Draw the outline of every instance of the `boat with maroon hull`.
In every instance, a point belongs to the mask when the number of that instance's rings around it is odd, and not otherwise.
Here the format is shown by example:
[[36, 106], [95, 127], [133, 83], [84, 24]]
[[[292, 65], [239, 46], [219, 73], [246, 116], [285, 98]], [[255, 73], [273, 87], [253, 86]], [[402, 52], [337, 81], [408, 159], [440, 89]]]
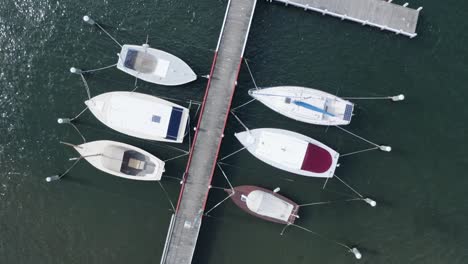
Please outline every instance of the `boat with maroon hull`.
[[307, 136], [287, 130], [271, 128], [260, 128], [241, 132], [234, 135], [248, 151], [256, 157], [266, 163], [279, 169], [304, 176], [324, 178], [330, 178], [334, 176], [334, 172], [338, 163], [339, 153], [322, 143]]
[[231, 198], [236, 205], [248, 213], [264, 220], [281, 224], [293, 224], [296, 218], [299, 218], [298, 214], [299, 206], [298, 204], [283, 196], [274, 191], [259, 187], [250, 185], [246, 185], [242, 186], [237, 186], [232, 189], [225, 189], [231, 195]]

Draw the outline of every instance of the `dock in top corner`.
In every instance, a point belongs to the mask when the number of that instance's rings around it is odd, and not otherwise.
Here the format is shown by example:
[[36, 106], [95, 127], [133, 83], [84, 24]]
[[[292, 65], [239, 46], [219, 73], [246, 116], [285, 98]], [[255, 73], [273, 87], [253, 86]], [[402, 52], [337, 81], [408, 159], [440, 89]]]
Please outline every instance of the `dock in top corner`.
[[394, 4], [391, 0], [387, 1], [381, 0], [266, 0], [270, 2], [274, 1], [301, 8], [318, 12], [324, 15], [330, 15], [345, 20], [353, 21], [365, 25], [373, 26], [378, 28], [407, 36], [411, 38], [417, 36], [416, 30], [419, 14], [423, 7], [415, 9], [410, 8], [407, 3], [403, 5]]

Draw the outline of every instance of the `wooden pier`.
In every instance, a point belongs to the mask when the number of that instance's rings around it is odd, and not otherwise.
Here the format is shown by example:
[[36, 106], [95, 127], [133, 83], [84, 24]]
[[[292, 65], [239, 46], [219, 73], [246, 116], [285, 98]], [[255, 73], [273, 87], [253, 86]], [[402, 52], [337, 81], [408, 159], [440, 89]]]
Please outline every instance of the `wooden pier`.
[[168, 232], [161, 262], [165, 264], [190, 264], [192, 260], [202, 220], [206, 202], [220, 147], [234, 92], [253, 15], [257, 0], [229, 0], [216, 49], [195, 135], [185, 173], [175, 214], [171, 219], [171, 223]]
[[270, 2], [274, 1], [301, 8], [318, 12], [324, 15], [330, 15], [345, 20], [353, 21], [365, 25], [373, 26], [384, 30], [391, 31], [397, 34], [405, 35], [411, 38], [417, 36], [416, 30], [419, 14], [423, 7], [415, 9], [409, 8], [407, 3], [403, 5], [394, 4], [391, 0], [387, 1], [381, 0], [266, 0]]

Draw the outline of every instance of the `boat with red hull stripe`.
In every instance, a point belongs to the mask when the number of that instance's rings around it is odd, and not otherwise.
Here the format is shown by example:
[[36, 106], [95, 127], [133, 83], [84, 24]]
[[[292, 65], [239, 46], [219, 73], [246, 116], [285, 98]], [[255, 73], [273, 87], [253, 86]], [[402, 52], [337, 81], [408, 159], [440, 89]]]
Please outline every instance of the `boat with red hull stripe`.
[[252, 215], [267, 221], [283, 224], [293, 224], [298, 216], [299, 205], [287, 198], [273, 191], [260, 187], [249, 185], [234, 187], [233, 190], [228, 189], [224, 190], [230, 194], [234, 191], [234, 193], [231, 198], [235, 204], [243, 210]]

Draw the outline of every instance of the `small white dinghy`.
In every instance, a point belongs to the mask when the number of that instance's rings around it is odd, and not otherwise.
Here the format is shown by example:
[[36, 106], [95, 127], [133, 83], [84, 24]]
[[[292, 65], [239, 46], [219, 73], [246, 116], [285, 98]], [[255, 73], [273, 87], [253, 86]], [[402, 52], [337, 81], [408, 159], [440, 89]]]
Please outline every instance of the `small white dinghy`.
[[109, 92], [94, 97], [84, 102], [97, 119], [109, 127], [119, 132], [132, 136], [144, 139], [169, 142], [179, 143], [183, 142], [189, 114], [189, 110], [181, 106], [165, 100], [152, 96], [135, 92], [125, 92]]
[[170, 86], [181, 85], [196, 80], [197, 76], [189, 66], [181, 59], [171, 54], [157, 49], [151, 48], [146, 44], [142, 46], [134, 45], [123, 45], [119, 57], [117, 68], [135, 77], [151, 83]]
[[133, 146], [119, 142], [104, 140], [99, 140], [82, 144], [74, 147], [84, 159], [85, 159], [93, 166], [100, 170], [113, 175], [133, 180], [150, 181], [156, 181], [160, 180], [163, 172], [165, 163], [153, 155], [143, 150]]
[[256, 99], [268, 107], [277, 112], [290, 118], [307, 123], [319, 125], [346, 125], [350, 123], [352, 116], [354, 104], [348, 101], [331, 94], [316, 89], [294, 86], [279, 86], [259, 89], [253, 89], [249, 90], [249, 95]]
[[329, 178], [333, 177], [338, 162], [339, 154], [328, 146], [309, 137], [293, 132], [287, 130], [268, 128], [260, 128], [234, 134], [236, 137], [247, 150], [257, 158], [274, 167], [293, 173], [305, 176], [314, 177]]

